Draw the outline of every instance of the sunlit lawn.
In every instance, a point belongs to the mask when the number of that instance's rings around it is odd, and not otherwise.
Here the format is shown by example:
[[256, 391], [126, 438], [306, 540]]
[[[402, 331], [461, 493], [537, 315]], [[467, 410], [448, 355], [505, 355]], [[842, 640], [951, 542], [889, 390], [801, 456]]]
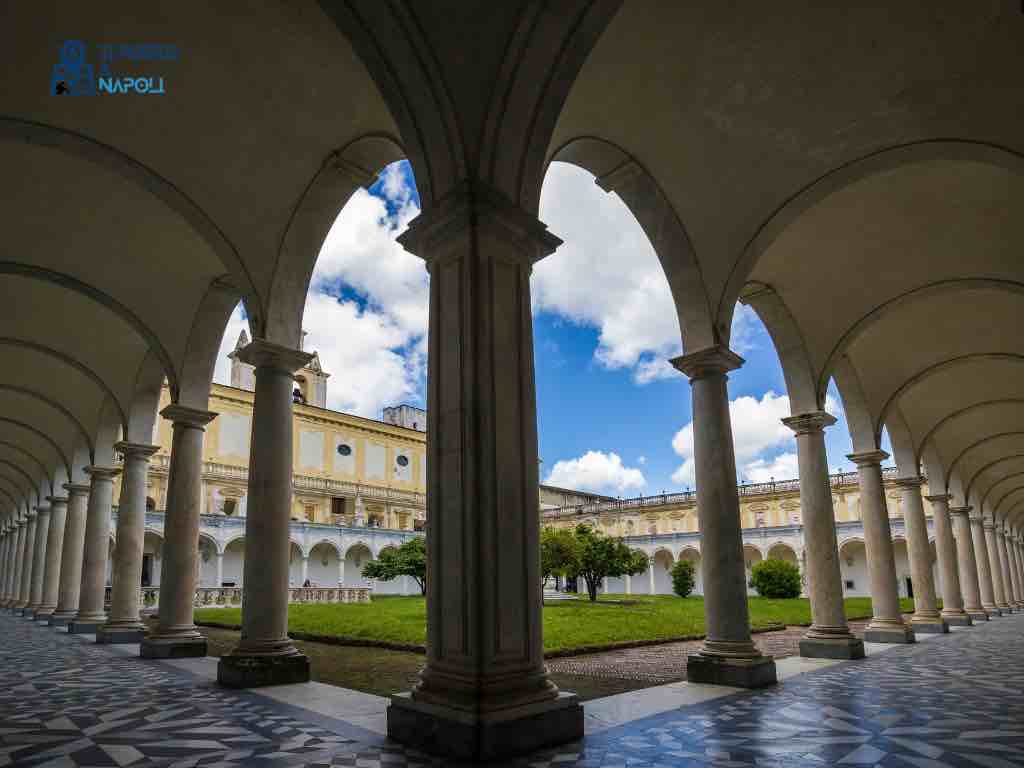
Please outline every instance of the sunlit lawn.
[[[699, 597], [679, 598], [675, 596], [607, 595], [594, 604], [584, 599], [547, 604], [544, 608], [544, 650], [553, 651], [634, 641], [647, 641], [704, 635], [703, 599]], [[414, 645], [425, 645], [425, 602], [423, 597], [380, 596], [368, 604], [292, 605], [289, 610], [289, 631], [298, 633]], [[805, 599], [774, 600], [752, 596], [749, 600], [751, 627], [756, 630], [777, 625], [807, 625], [811, 622], [809, 601]], [[196, 619], [206, 624], [233, 626], [241, 623], [241, 611], [237, 608], [196, 610]], [[870, 598], [846, 598], [845, 607], [847, 618], [870, 618], [871, 612]], [[901, 600], [903, 611], [912, 611], [912, 600]]]

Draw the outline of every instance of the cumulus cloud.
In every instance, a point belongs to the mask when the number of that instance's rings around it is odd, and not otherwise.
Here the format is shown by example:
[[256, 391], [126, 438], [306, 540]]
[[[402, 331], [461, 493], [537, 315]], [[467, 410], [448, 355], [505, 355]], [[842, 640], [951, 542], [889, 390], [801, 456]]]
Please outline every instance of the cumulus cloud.
[[769, 459], [760, 458], [746, 464], [744, 468], [744, 480], [754, 483], [769, 482], [773, 480], [785, 480], [797, 478], [799, 475], [797, 454], [793, 452], [786, 452]]
[[630, 490], [638, 491], [646, 485], [646, 481], [640, 469], [625, 467], [621, 457], [613, 452], [589, 451], [580, 457], [556, 462], [545, 482], [549, 484], [579, 490], [586, 490], [597, 493], [621, 494]]
[[[781, 419], [790, 415], [789, 401], [787, 395], [777, 395], [769, 389], [761, 398], [746, 396], [730, 401], [730, 415], [738, 474], [743, 478], [752, 480], [755, 473], [759, 475], [775, 460], [768, 460], [765, 454], [794, 447], [795, 443], [792, 431], [781, 423]], [[695, 485], [694, 440], [692, 421], [677, 432], [672, 441], [672, 448], [684, 461], [672, 476], [674, 482], [691, 486]], [[775, 475], [776, 479], [789, 479], [796, 476], [795, 471], [786, 477]]]

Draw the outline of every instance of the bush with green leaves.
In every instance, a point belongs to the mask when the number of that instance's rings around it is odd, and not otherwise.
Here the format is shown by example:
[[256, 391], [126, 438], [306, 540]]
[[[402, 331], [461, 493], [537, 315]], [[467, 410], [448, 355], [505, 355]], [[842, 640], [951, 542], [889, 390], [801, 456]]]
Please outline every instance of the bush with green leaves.
[[681, 559], [676, 562], [671, 571], [671, 575], [673, 586], [673, 591], [679, 596], [684, 598], [690, 595], [695, 586], [696, 579], [694, 562], [687, 560]]
[[784, 560], [776, 559], [768, 559], [757, 563], [753, 566], [750, 584], [762, 597], [783, 599], [799, 597], [802, 587], [799, 569], [796, 565]]
[[377, 560], [373, 560], [367, 563], [362, 572], [363, 578], [389, 581], [402, 576], [410, 576], [417, 582], [422, 594], [426, 595], [426, 542], [424, 537], [416, 537], [405, 542], [397, 548], [389, 547], [382, 551]]

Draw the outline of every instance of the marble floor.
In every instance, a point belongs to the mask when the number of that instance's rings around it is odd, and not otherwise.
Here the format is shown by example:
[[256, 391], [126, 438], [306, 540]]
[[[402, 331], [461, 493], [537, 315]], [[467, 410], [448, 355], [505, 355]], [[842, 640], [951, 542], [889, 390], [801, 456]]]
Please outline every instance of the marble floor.
[[[652, 768], [659, 766], [883, 766], [987, 766], [993, 768], [1024, 766], [1024, 615], [1013, 615], [908, 646], [869, 647], [869, 658], [855, 662], [823, 662], [793, 658], [780, 661], [780, 685], [756, 692], [678, 682], [587, 703], [587, 737], [583, 741], [509, 762], [517, 768]], [[228, 691], [215, 685], [213, 660], [141, 661], [131, 647], [96, 646], [88, 636], [74, 636], [0, 613], [0, 765], [45, 766], [356, 766], [363, 768], [453, 765], [389, 743], [383, 734], [383, 699], [318, 684], [245, 692]]]

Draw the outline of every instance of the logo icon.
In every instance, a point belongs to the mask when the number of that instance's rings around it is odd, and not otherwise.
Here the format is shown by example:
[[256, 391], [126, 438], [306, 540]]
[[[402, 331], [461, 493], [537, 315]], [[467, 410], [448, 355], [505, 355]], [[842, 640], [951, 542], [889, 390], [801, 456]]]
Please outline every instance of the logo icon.
[[60, 50], [60, 60], [53, 68], [51, 78], [51, 94], [77, 96], [96, 95], [96, 88], [92, 65], [87, 62], [87, 47], [84, 42], [75, 40], [66, 40]]

